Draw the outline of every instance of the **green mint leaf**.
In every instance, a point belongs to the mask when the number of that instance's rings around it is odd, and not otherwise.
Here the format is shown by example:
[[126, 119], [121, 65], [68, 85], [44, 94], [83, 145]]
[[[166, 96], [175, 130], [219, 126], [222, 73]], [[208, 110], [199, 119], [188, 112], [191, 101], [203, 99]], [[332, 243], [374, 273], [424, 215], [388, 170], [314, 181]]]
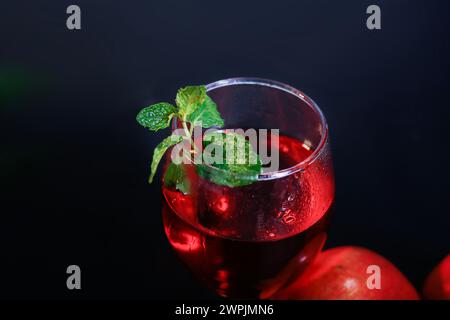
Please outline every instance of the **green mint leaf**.
[[164, 178], [164, 182], [165, 186], [171, 188], [175, 188], [185, 194], [188, 194], [190, 190], [190, 182], [186, 174], [184, 166], [181, 164], [178, 165], [174, 163], [170, 163], [166, 170]]
[[[218, 160], [213, 151], [209, 156], [208, 152], [204, 152], [204, 162], [213, 162], [211, 165], [219, 170], [209, 167], [205, 164], [201, 164], [197, 166], [197, 171], [199, 175], [217, 184], [232, 187], [249, 185], [257, 180], [258, 176], [261, 172], [262, 166], [261, 160], [254, 150], [250, 142], [242, 135], [234, 133], [219, 133], [215, 132], [209, 137], [205, 136], [204, 148], [209, 146], [208, 150], [222, 150], [222, 164], [212, 160]], [[206, 159], [209, 157], [213, 157], [213, 159]]]
[[206, 98], [206, 88], [203, 86], [189, 86], [184, 88], [179, 89], [176, 98], [176, 103], [179, 109], [179, 112], [182, 118], [187, 116], [194, 112], [202, 105]]
[[176, 107], [168, 103], [162, 102], [150, 106], [143, 109], [139, 112], [136, 118], [137, 122], [144, 127], [148, 128], [149, 130], [156, 131], [166, 128], [170, 125], [170, 121], [177, 111]]
[[163, 140], [162, 142], [158, 144], [154, 151], [151, 166], [151, 173], [149, 179], [149, 183], [151, 183], [156, 172], [159, 163], [162, 157], [167, 150], [167, 149], [183, 140], [183, 136], [177, 135], [171, 135]]
[[220, 171], [209, 168], [203, 164], [197, 166], [197, 173], [203, 178], [211, 181], [216, 184], [231, 187], [236, 187], [249, 185], [255, 182], [258, 177], [258, 173], [254, 173], [250, 175], [239, 175], [235, 173], [227, 171]]
[[215, 126], [222, 127], [224, 126], [224, 121], [221, 116], [218, 110], [215, 102], [207, 95], [205, 99], [201, 106], [186, 118], [193, 126], [201, 125], [203, 128], [207, 128]]

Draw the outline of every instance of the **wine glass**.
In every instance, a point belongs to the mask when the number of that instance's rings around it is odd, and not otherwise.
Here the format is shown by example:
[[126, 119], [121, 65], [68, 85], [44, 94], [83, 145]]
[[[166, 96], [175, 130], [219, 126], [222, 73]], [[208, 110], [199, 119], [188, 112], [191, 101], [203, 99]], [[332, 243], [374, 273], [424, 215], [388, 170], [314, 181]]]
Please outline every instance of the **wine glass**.
[[[252, 78], [234, 78], [215, 82], [207, 85], [207, 94], [215, 101], [228, 129], [277, 129], [263, 138], [259, 137], [260, 142], [268, 148], [274, 146], [278, 159], [277, 168], [266, 169], [251, 183], [238, 186], [221, 185], [208, 178], [208, 174], [214, 174], [215, 167], [207, 167], [212, 172], [199, 174], [194, 163], [183, 164], [189, 184], [189, 191], [179, 189], [163, 180], [163, 194], [165, 199], [162, 212], [165, 231], [169, 242], [179, 257], [200, 281], [220, 296], [235, 298], [254, 298], [267, 299], [297, 278], [321, 250], [326, 240], [328, 224], [334, 201], [334, 177], [329, 142], [327, 123], [321, 111], [311, 98], [293, 87], [271, 80]], [[172, 127], [174, 131], [181, 126], [181, 122], [175, 118]], [[168, 158], [165, 170], [171, 162]]]

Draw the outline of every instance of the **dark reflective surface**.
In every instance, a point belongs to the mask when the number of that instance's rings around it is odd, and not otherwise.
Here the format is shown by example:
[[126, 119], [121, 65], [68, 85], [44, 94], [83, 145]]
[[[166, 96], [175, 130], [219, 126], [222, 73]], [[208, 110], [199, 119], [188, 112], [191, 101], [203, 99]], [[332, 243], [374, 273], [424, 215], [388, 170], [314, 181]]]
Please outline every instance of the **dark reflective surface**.
[[[166, 133], [151, 134], [136, 125], [134, 118], [142, 106], [158, 101], [172, 100], [178, 87], [236, 76], [256, 76], [282, 81], [302, 90], [313, 98], [325, 113], [330, 127], [336, 178], [336, 209], [327, 246], [354, 244], [368, 247], [381, 253], [396, 264], [418, 286], [432, 267], [449, 251], [449, 228], [450, 155], [448, 147], [449, 37], [448, 3], [441, 1], [377, 1], [382, 8], [382, 31], [370, 33], [365, 27], [365, 10], [371, 2], [290, 1], [202, 2], [194, 5], [178, 1], [121, 3], [108, 1], [77, 1], [82, 10], [82, 31], [68, 31], [65, 26], [67, 1], [9, 2], [0, 4], [0, 73], [2, 81], [0, 112], [0, 242], [2, 283], [0, 297], [41, 298], [180, 298], [211, 297], [180, 264], [167, 243], [161, 221], [161, 193], [159, 184], [149, 186], [146, 181], [153, 147]], [[66, 266], [77, 263], [82, 269], [82, 291], [70, 292], [65, 288]]]

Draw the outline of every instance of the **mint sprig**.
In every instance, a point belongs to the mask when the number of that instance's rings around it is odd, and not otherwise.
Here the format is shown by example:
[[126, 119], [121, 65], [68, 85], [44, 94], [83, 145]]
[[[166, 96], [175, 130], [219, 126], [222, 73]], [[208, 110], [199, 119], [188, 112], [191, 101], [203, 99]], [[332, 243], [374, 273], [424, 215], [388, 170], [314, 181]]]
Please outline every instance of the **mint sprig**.
[[[164, 139], [154, 150], [151, 166], [149, 181], [151, 183], [161, 160], [164, 154], [169, 148], [186, 139], [190, 140], [191, 144], [194, 148], [194, 152], [198, 152], [193, 140], [192, 134], [194, 126], [200, 126], [204, 128], [215, 127], [224, 127], [224, 122], [215, 103], [207, 94], [205, 86], [188, 86], [178, 90], [176, 97], [176, 106], [169, 103], [163, 102], [146, 107], [139, 112], [136, 119], [139, 124], [152, 131], [157, 131], [169, 127], [172, 117], [178, 117], [182, 122], [185, 135], [172, 135]], [[202, 164], [197, 164], [197, 171], [199, 175], [217, 184], [232, 187], [246, 185], [253, 182], [261, 171], [261, 162], [258, 156], [253, 150], [251, 145], [244, 136], [225, 132], [219, 134], [226, 138], [225, 142], [219, 143], [219, 139], [212, 141], [203, 141], [203, 147], [215, 142], [215, 148], [223, 148], [224, 161], [220, 164], [212, 164], [217, 170]], [[176, 165], [172, 162], [167, 169], [164, 179], [165, 186], [172, 186], [185, 193], [189, 193], [189, 182], [182, 165]], [[235, 161], [226, 163], [227, 155], [226, 150], [230, 151], [231, 141], [238, 142], [233, 144]], [[244, 155], [246, 160], [239, 159]]]

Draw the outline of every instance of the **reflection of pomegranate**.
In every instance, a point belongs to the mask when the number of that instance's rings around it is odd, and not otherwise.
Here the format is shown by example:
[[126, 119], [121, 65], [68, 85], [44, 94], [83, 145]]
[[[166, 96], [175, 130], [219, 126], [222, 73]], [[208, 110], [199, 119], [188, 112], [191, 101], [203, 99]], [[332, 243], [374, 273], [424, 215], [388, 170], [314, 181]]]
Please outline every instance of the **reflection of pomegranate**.
[[347, 246], [334, 248], [321, 253], [313, 264], [292, 285], [276, 294], [274, 299], [297, 299], [320, 300], [414, 300], [419, 298], [415, 289], [402, 273], [391, 263], [379, 255], [367, 249], [356, 247]]
[[423, 292], [424, 298], [428, 299], [439, 300], [450, 300], [450, 253], [434, 268], [427, 278], [424, 285]]

